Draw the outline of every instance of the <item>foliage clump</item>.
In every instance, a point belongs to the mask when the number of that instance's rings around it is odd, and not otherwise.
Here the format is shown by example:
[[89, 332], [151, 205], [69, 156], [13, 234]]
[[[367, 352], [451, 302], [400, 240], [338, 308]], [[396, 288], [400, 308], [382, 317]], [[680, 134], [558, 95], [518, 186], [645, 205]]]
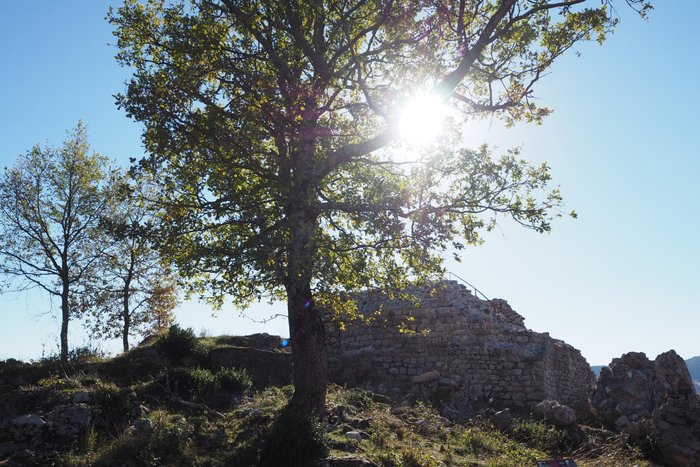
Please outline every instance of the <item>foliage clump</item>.
[[249, 374], [245, 369], [223, 368], [216, 373], [216, 378], [221, 389], [225, 391], [237, 393], [244, 393], [248, 391], [252, 388], [253, 384]]
[[242, 394], [250, 390], [252, 386], [252, 381], [247, 371], [229, 368], [220, 370], [215, 372], [204, 368], [192, 368], [176, 367], [163, 370], [157, 378], [157, 382], [167, 390], [183, 397], [205, 397], [220, 391]]
[[168, 332], [161, 337], [158, 343], [160, 348], [166, 357], [173, 363], [179, 363], [185, 358], [194, 354], [197, 346], [197, 338], [192, 328], [181, 328], [178, 324], [174, 324], [169, 328]]

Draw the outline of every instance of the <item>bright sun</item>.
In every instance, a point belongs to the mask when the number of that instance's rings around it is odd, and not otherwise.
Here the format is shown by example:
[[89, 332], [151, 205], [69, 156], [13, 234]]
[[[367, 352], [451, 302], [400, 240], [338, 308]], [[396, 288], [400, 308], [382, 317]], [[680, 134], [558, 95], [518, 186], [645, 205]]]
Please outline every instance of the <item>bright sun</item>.
[[440, 97], [434, 94], [426, 93], [422, 93], [416, 95], [401, 108], [398, 126], [400, 137], [405, 141], [412, 145], [425, 145], [434, 141], [440, 133], [449, 108]]

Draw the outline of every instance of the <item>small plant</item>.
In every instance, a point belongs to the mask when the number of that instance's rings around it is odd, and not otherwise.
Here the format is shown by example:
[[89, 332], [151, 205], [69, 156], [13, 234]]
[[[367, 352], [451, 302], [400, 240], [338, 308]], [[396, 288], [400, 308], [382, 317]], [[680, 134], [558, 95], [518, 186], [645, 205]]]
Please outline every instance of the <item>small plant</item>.
[[183, 329], [179, 325], [175, 324], [169, 328], [168, 332], [161, 337], [159, 341], [160, 348], [168, 359], [173, 363], [179, 363], [186, 357], [194, 354], [197, 344], [197, 339], [192, 328]]
[[348, 391], [347, 403], [351, 405], [360, 410], [364, 410], [368, 409], [372, 407], [374, 403], [371, 394], [366, 391], [357, 388], [353, 388]]

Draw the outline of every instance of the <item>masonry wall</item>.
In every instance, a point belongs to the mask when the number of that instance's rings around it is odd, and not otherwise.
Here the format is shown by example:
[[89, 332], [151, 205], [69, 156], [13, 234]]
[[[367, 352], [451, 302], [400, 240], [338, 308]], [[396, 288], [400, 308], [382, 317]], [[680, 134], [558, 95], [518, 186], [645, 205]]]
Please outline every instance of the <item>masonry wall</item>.
[[[327, 324], [331, 375], [341, 382], [371, 387], [382, 392], [427, 392], [451, 401], [470, 404], [526, 408], [547, 399], [554, 399], [579, 410], [585, 410], [595, 378], [587, 362], [575, 348], [544, 333], [536, 333], [525, 328], [523, 319], [503, 300], [482, 300], [476, 297], [464, 286], [454, 281], [445, 281], [437, 291], [414, 289], [409, 292], [420, 299], [419, 307], [405, 301], [393, 300], [374, 292], [360, 294], [358, 301], [362, 314], [370, 317], [375, 310], [382, 310], [381, 318], [370, 324], [348, 324], [344, 332], [331, 322]], [[403, 333], [398, 330], [402, 322], [413, 333]]]

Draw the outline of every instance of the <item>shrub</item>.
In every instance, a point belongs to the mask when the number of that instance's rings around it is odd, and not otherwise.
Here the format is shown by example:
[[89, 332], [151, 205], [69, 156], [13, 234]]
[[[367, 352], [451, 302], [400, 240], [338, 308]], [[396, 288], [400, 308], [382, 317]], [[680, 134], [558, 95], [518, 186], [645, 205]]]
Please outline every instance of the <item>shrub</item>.
[[306, 414], [302, 414], [287, 407], [280, 414], [266, 434], [261, 447], [258, 467], [277, 467], [282, 465], [292, 467], [296, 466], [300, 467], [312, 465], [314, 461], [328, 454], [327, 441], [325, 437], [325, 427], [321, 420]]
[[179, 363], [184, 358], [193, 354], [197, 345], [197, 339], [192, 328], [183, 329], [179, 325], [175, 324], [170, 327], [167, 333], [162, 336], [159, 341], [160, 348], [168, 359], [173, 363]]
[[104, 360], [107, 356], [106, 352], [96, 346], [84, 345], [86, 346], [77, 347], [69, 351], [68, 356], [68, 361], [75, 363], [82, 363], [98, 361]]
[[353, 388], [348, 391], [347, 402], [351, 405], [360, 410], [366, 410], [371, 408], [374, 404], [371, 393], [361, 389], [357, 388]]
[[120, 388], [112, 384], [108, 384], [101, 387], [95, 394], [95, 403], [105, 423], [108, 428], [121, 425], [134, 415], [136, 411], [136, 405], [132, 399], [130, 388]]
[[159, 383], [180, 396], [186, 396], [188, 397], [213, 392], [219, 389], [219, 382], [215, 375], [209, 370], [200, 368], [169, 368], [162, 371], [158, 378]]
[[216, 374], [216, 378], [221, 389], [227, 391], [237, 393], [244, 393], [251, 389], [252, 385], [252, 381], [248, 373], [244, 368], [240, 370], [231, 368], [225, 368], [227, 369], [222, 369]]

